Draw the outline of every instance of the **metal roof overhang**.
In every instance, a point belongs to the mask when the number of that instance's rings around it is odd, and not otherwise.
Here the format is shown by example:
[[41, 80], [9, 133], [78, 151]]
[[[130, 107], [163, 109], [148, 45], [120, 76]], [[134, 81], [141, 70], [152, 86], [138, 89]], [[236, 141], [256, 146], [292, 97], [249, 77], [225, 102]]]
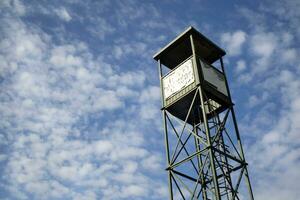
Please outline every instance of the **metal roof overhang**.
[[167, 67], [172, 70], [185, 59], [192, 55], [192, 50], [190, 40], [190, 35], [192, 34], [194, 39], [195, 47], [196, 54], [210, 64], [214, 63], [217, 60], [226, 54], [224, 50], [219, 47], [191, 26], [182, 33], [171, 42], [154, 55], [153, 58], [158, 61], [159, 59], [161, 63]]

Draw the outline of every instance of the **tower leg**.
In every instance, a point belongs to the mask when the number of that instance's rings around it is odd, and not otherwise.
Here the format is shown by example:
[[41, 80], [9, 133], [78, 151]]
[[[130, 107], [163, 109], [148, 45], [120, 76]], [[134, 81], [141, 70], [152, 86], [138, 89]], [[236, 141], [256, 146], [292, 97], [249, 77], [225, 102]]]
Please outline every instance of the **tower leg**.
[[[240, 150], [241, 156], [244, 162], [245, 162], [245, 158], [243, 149], [241, 140], [238, 128], [236, 119], [235, 114], [233, 107], [231, 107], [231, 112], [233, 120], [234, 125], [237, 138], [238, 144]], [[251, 200], [255, 200], [254, 199], [253, 193], [250, 180], [248, 171], [247, 166], [246, 164], [245, 167], [245, 172], [244, 172], [245, 174], [246, 182], [248, 190], [250, 197]]]
[[[239, 131], [235, 114], [233, 107], [230, 108], [233, 121], [235, 130], [238, 143], [239, 148], [240, 150], [241, 156], [244, 162], [245, 162], [245, 158], [242, 145], [240, 136]], [[251, 185], [248, 170], [246, 165], [245, 168], [245, 173], [246, 181], [249, 193], [251, 200], [255, 200], [254, 199], [253, 193]], [[232, 101], [228, 83], [226, 76], [225, 69], [224, 70], [224, 65], [222, 57], [221, 56], [220, 61], [221, 67], [224, 75], [226, 87], [228, 92], [228, 95], [230, 99], [230, 101]]]
[[[170, 200], [173, 200], [173, 196], [172, 179], [172, 175], [170, 169], [170, 156], [168, 134], [167, 124], [166, 115], [166, 111], [164, 110], [162, 111], [163, 115], [163, 124], [164, 128], [165, 140], [166, 153], [168, 168], [168, 176], [169, 192]], [[162, 82], [162, 68], [160, 60], [158, 60], [158, 69], [160, 82], [161, 90], [161, 94], [163, 97]], [[163, 105], [163, 98], [162, 100], [162, 107]]]
[[163, 120], [164, 126], [165, 140], [166, 154], [168, 165], [168, 178], [169, 190], [170, 200], [173, 200], [173, 195], [172, 180], [172, 176], [170, 168], [170, 156], [169, 145], [168, 134], [167, 123], [166, 116], [166, 112], [167, 111], [163, 110]]
[[165, 133], [165, 141], [166, 153], [168, 165], [168, 176], [169, 188], [170, 200], [173, 200], [173, 196], [172, 179], [172, 175], [170, 169], [170, 156], [169, 143], [168, 130], [166, 116], [166, 112], [164, 109], [163, 114], [164, 131]]
[[214, 189], [215, 199], [217, 200], [221, 200], [219, 187], [217, 177], [216, 169], [214, 160], [214, 156], [212, 148], [210, 132], [207, 118], [205, 110], [205, 106], [204, 102], [205, 102], [203, 94], [202, 89], [201, 87], [198, 87], [202, 111], [203, 121], [204, 124], [207, 141], [207, 143], [209, 147], [209, 152], [210, 166], [212, 174], [212, 177], [214, 185]]
[[[207, 194], [206, 189], [205, 182], [202, 166], [203, 166], [203, 162], [202, 159], [201, 154], [197, 156], [198, 168], [200, 174], [201, 182], [201, 188], [202, 196], [203, 200], [207, 200]], [[200, 152], [200, 144], [199, 140], [195, 137], [194, 136], [196, 151], [199, 152]], [[194, 126], [194, 130], [193, 130], [198, 137], [198, 131], [196, 126]], [[199, 170], [201, 170], [202, 168], [202, 171]]]

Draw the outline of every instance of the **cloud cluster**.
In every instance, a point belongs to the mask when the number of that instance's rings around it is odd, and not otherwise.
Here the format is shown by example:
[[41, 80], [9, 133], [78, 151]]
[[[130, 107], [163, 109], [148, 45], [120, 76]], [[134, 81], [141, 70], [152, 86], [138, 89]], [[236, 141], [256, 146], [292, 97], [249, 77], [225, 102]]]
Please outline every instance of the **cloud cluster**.
[[[4, 25], [0, 43], [1, 53], [1, 91], [0, 96], [1, 126], [1, 146], [7, 150], [6, 154], [1, 154], [0, 162], [3, 167], [1, 190], [10, 199], [121, 199], [143, 198], [151, 193], [151, 199], [159, 199], [166, 194], [165, 184], [158, 180], [150, 177], [157, 175], [156, 169], [162, 168], [162, 161], [159, 154], [152, 150], [147, 149], [143, 133], [142, 124], [131, 118], [131, 113], [137, 112], [143, 103], [137, 97], [150, 98], [149, 102], [150, 109], [145, 111], [152, 112], [153, 106], [158, 100], [159, 90], [151, 85], [146, 91], [151, 91], [148, 95], [141, 92], [141, 88], [145, 86], [145, 74], [140, 71], [130, 71], [120, 72], [101, 58], [93, 55], [86, 44], [82, 42], [63, 42], [57, 43], [46, 33], [40, 29], [26, 24], [18, 18], [11, 17], [0, 19]], [[58, 15], [68, 22], [71, 18], [64, 9]], [[147, 116], [147, 119], [154, 118], [155, 113]]]
[[72, 18], [69, 13], [66, 9], [67, 8], [62, 7], [60, 8], [54, 10], [54, 11], [60, 19], [65, 20], [63, 21], [69, 22]]
[[[160, 98], [156, 68], [151, 56], [157, 48], [163, 45], [190, 24], [203, 20], [199, 18], [191, 20], [190, 16], [197, 16], [198, 7], [186, 3], [185, 10], [193, 14], [186, 16], [174, 11], [182, 6], [179, 2], [163, 3], [169, 9], [161, 8], [151, 3], [140, 4], [133, 0], [124, 3], [107, 1], [91, 2], [68, 1], [60, 4], [52, 3], [35, 3], [30, 4], [16, 0], [5, 0], [0, 2], [0, 119], [0, 199], [167, 199], [166, 177], [164, 172], [163, 137], [156, 132], [162, 133], [159, 110]], [[219, 36], [221, 45], [228, 53], [225, 61], [233, 67], [235, 78], [233, 95], [241, 109], [238, 114], [247, 159], [250, 164], [250, 172], [256, 199], [296, 199], [300, 196], [298, 182], [299, 178], [299, 167], [300, 97], [300, 62], [296, 59], [299, 55], [299, 3], [295, 0], [285, 0], [280, 2], [262, 3], [255, 9], [237, 7], [237, 12], [242, 23], [234, 29], [223, 26], [221, 34], [211, 30], [213, 23], [201, 24], [200, 29]]]
[[225, 45], [226, 49], [227, 50], [229, 55], [234, 56], [241, 54], [242, 45], [243, 45], [246, 40], [246, 33], [240, 30], [239, 30], [232, 33], [225, 33], [221, 35], [221, 41], [224, 47]]
[[[292, 1], [285, 1], [285, 5], [277, 4], [272, 6], [272, 10], [264, 3], [261, 4], [260, 12], [243, 8], [239, 8], [242, 14], [248, 21], [251, 25], [251, 31], [244, 30], [247, 34], [247, 39], [244, 44], [245, 48], [243, 52], [244, 58], [236, 62], [237, 84], [242, 85], [249, 95], [245, 105], [248, 109], [244, 110], [243, 117], [241, 121], [242, 133], [246, 134], [246, 156], [250, 163], [254, 191], [256, 199], [283, 199], [287, 198], [296, 199], [300, 196], [298, 182], [300, 174], [297, 170], [297, 166], [299, 166], [299, 147], [300, 117], [299, 112], [300, 92], [299, 70], [300, 62], [295, 58], [300, 52], [299, 46], [296, 42], [300, 39], [296, 33], [298, 32], [297, 28], [292, 26], [296, 20], [299, 20], [299, 15], [294, 13], [292, 17], [288, 17], [279, 11], [290, 5], [295, 6], [290, 10], [299, 9], [299, 5]], [[278, 16], [273, 20], [281, 24], [279, 28], [268, 23], [273, 15]], [[229, 60], [230, 63], [235, 59], [231, 53]], [[284, 18], [287, 23], [280, 21]], [[227, 33], [224, 35], [231, 35]]]

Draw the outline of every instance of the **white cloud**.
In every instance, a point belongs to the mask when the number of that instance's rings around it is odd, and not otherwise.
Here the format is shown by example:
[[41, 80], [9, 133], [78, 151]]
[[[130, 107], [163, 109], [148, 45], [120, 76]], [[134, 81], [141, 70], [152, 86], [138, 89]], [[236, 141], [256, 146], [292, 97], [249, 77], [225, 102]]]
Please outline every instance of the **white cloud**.
[[258, 105], [264, 104], [266, 100], [269, 96], [268, 92], [263, 92], [262, 94], [258, 95], [251, 95], [248, 100], [247, 105], [248, 106], [251, 108], [252, 108]]
[[295, 64], [298, 53], [296, 48], [290, 47], [293, 45], [290, 41], [292, 37], [291, 37], [289, 33], [285, 32], [281, 32], [276, 34], [275, 32], [259, 31], [249, 35], [249, 39], [248, 49], [252, 59], [250, 60], [247, 68], [247, 72], [241, 73], [240, 74], [238, 79], [243, 83], [247, 83], [251, 81], [260, 79], [260, 78], [264, 77], [265, 73], [269, 72], [275, 68], [282, 67], [286, 65], [291, 65]]
[[92, 148], [96, 151], [94, 152], [98, 154], [108, 153], [113, 150], [113, 146], [111, 142], [110, 141], [106, 141], [102, 140], [100, 141], [96, 141], [98, 142], [94, 143], [94, 147]]
[[0, 154], [0, 162], [5, 161], [7, 158], [8, 157], [4, 154]]
[[149, 87], [144, 89], [139, 99], [140, 103], [141, 103], [141, 107], [139, 112], [142, 119], [150, 120], [151, 118], [152, 120], [156, 119], [156, 120], [160, 118], [160, 112], [157, 108], [160, 98], [160, 88], [155, 86], [149, 86]]
[[72, 20], [72, 18], [69, 13], [66, 9], [67, 8], [61, 7], [60, 8], [54, 9], [54, 11], [60, 19], [65, 21], [68, 22], [71, 20]]
[[238, 81], [241, 83], [248, 83], [252, 80], [253, 76], [249, 73], [242, 73], [244, 74], [240, 74], [238, 78]]
[[26, 8], [22, 2], [18, 0], [4, 0], [0, 2], [0, 8], [2, 7], [10, 9], [12, 9], [13, 12], [19, 16], [22, 16], [26, 14]]
[[147, 55], [151, 54], [153, 52], [149, 52], [149, 50], [147, 44], [148, 43], [140, 42], [141, 41], [128, 42], [127, 40], [121, 39], [118, 41], [117, 41], [113, 47], [113, 52], [112, 56], [113, 58], [118, 60], [132, 55], [137, 55], [147, 58]]
[[[171, 37], [170, 33], [178, 33], [185, 24], [171, 15], [162, 15], [153, 4], [136, 5], [133, 1], [126, 4], [120, 3], [113, 5], [108, 1], [97, 4], [81, 4], [84, 8], [81, 13], [88, 13], [97, 7], [92, 16], [81, 16], [73, 11], [71, 3], [67, 2], [68, 7], [59, 7], [53, 10], [49, 3], [26, 4], [19, 1], [1, 1], [4, 11], [0, 20], [3, 28], [0, 39], [0, 72], [1, 76], [0, 105], [1, 128], [0, 141], [1, 149], [9, 145], [9, 152], [0, 155], [2, 169], [0, 189], [9, 195], [8, 199], [133, 199], [168, 199], [168, 194], [165, 177], [161, 166], [165, 157], [155, 150], [161, 148], [162, 142], [155, 137], [161, 127], [160, 100], [160, 89], [152, 84], [158, 83], [149, 57], [152, 48], [159, 46]], [[299, 63], [297, 59], [300, 50], [297, 45], [299, 29], [299, 10], [296, 1], [286, 0], [279, 3], [275, 2], [267, 6], [284, 20], [276, 20], [276, 26], [272, 23], [264, 24], [266, 11], [260, 5], [257, 12], [241, 9], [250, 21], [249, 30], [243, 29], [243, 22], [238, 30], [222, 34], [222, 42], [236, 66], [237, 77], [243, 84], [241, 90], [250, 95], [248, 107], [244, 108], [245, 118], [242, 125], [245, 136], [246, 155], [249, 162], [252, 181], [256, 199], [296, 199], [300, 196], [298, 188], [299, 176], [299, 110]], [[80, 34], [65, 27], [61, 22], [77, 21], [87, 25], [86, 30], [80, 30]], [[54, 27], [39, 19], [40, 13], [61, 18]], [[86, 43], [79, 41], [84, 33], [85, 39]], [[7, 10], [11, 10], [12, 15], [7, 15]], [[118, 8], [113, 12], [110, 7]], [[30, 17], [24, 17], [28, 12]]]
[[127, 173], [134, 173], [136, 172], [138, 168], [138, 164], [135, 162], [125, 162], [123, 167], [123, 171]]
[[242, 52], [242, 47], [244, 43], [246, 40], [247, 34], [244, 32], [240, 30], [239, 30], [232, 33], [223, 33], [221, 36], [221, 41], [223, 45], [224, 45], [226, 50], [227, 50], [229, 55], [233, 56], [240, 55]]
[[285, 49], [283, 52], [282, 57], [283, 61], [289, 64], [292, 64], [296, 62], [297, 56], [297, 50], [292, 48], [290, 49]]
[[251, 37], [251, 47], [250, 47], [253, 54], [262, 57], [266, 57], [266, 58], [270, 57], [277, 47], [277, 40], [276, 36], [272, 33], [258, 33]]
[[250, 96], [248, 103], [249, 106], [252, 107], [253, 107], [259, 103], [259, 98], [257, 96], [253, 95], [254, 96]]
[[[299, 161], [295, 158], [294, 152], [297, 148], [300, 126], [298, 125], [300, 121], [300, 117], [298, 113], [298, 104], [300, 97], [300, 81], [295, 77], [299, 76], [295, 70], [291, 71], [286, 69], [288, 66], [294, 69], [295, 63], [282, 62], [282, 58], [277, 57], [288, 48], [286, 43], [277, 43], [279, 37], [275, 37], [275, 33], [266, 33], [262, 34], [254, 34], [253, 38], [249, 33], [249, 36], [256, 40], [253, 44], [252, 51], [258, 60], [252, 62], [259, 63], [264, 59], [266, 67], [263, 71], [270, 69], [267, 74], [262, 73], [256, 74], [259, 70], [254, 68], [251, 75], [251, 79], [255, 77], [254, 84], [256, 95], [251, 96], [248, 103], [251, 107], [261, 105], [257, 114], [251, 114], [252, 116], [247, 123], [246, 128], [252, 125], [256, 128], [251, 130], [251, 134], [255, 133], [256, 142], [252, 146], [248, 147], [248, 151], [251, 165], [254, 172], [254, 177], [262, 177], [259, 181], [254, 181], [255, 198], [261, 199], [270, 198], [279, 200], [286, 195], [290, 198], [296, 198], [300, 194], [293, 188], [299, 178], [299, 173], [296, 172], [295, 166], [299, 165]], [[272, 100], [273, 106], [269, 107], [271, 102], [266, 100], [276, 97], [276, 100]], [[281, 188], [283, 193], [273, 188]], [[269, 192], [265, 192], [266, 189], [273, 192], [271, 196]], [[284, 178], [288, 176], [294, 178]], [[278, 59], [273, 61], [272, 58]]]
[[[1, 129], [6, 130], [5, 141], [1, 145], [10, 144], [9, 160], [1, 154], [0, 160], [6, 163], [3, 173], [3, 178], [7, 183], [6, 189], [12, 198], [23, 199], [60, 199], [64, 198], [77, 199], [119, 199], [134, 196], [139, 197], [150, 192], [156, 194], [155, 189], [149, 186], [156, 184], [151, 177], [139, 172], [139, 160], [145, 159], [151, 155], [145, 146], [143, 134], [136, 119], [131, 117], [129, 112], [121, 115], [116, 112], [130, 101], [134, 102], [136, 110], [140, 104], [138, 97], [146, 79], [144, 72], [140, 71], [130, 71], [120, 72], [100, 58], [95, 58], [84, 43], [61, 42], [57, 44], [44, 32], [17, 19], [0, 19], [6, 26], [1, 37], [0, 46], [3, 51], [1, 72], [4, 80], [1, 84], [5, 90], [0, 92]], [[157, 99], [157, 94], [152, 93], [147, 100], [149, 104]], [[98, 125], [97, 132], [87, 125]], [[111, 120], [111, 123], [104, 123], [103, 120]], [[109, 114], [113, 116], [116, 111], [115, 117], [108, 118]], [[89, 139], [85, 134], [91, 135]]]
[[107, 82], [108, 80], [108, 85], [112, 87], [115, 87], [120, 85], [121, 87], [124, 86], [140, 87], [143, 85], [146, 78], [144, 72], [140, 71], [135, 71], [137, 72], [130, 72], [119, 74], [115, 74], [109, 77], [108, 76]]
[[114, 33], [115, 29], [107, 20], [101, 17], [95, 16], [90, 16], [90, 21], [88, 22], [92, 22], [92, 25], [88, 25], [86, 29], [93, 35], [98, 39], [103, 40], [104, 40], [107, 35]]
[[238, 62], [237, 60], [236, 68], [236, 72], [239, 73], [244, 71], [245, 69], [246, 71], [246, 62], [243, 60], [239, 60]]
[[162, 169], [163, 167], [161, 163], [162, 163], [162, 161], [161, 157], [158, 156], [160, 155], [152, 155], [146, 158], [142, 161], [142, 166], [146, 169], [152, 171], [154, 171]]
[[147, 192], [143, 186], [135, 185], [131, 185], [123, 187], [122, 192], [121, 190], [123, 197], [130, 197], [134, 198], [135, 197], [139, 197], [146, 196], [147, 194]]
[[[242, 128], [241, 132], [247, 135], [245, 139], [247, 145], [245, 150], [246, 156], [250, 165], [250, 174], [254, 191], [255, 199], [261, 200], [266, 199], [271, 199], [278, 200], [288, 198], [293, 199], [297, 199], [300, 194], [298, 188], [298, 181], [300, 177], [297, 166], [299, 166], [299, 147], [300, 117], [298, 108], [300, 96], [300, 83], [298, 79], [299, 73], [298, 67], [299, 63], [296, 58], [299, 53], [299, 46], [295, 45], [295, 41], [299, 41], [299, 26], [295, 26], [299, 21], [299, 14], [295, 12], [299, 8], [299, 4], [292, 0], [275, 3], [276, 4], [261, 3], [259, 10], [239, 9], [246, 18], [249, 23], [251, 28], [247, 33], [249, 40], [246, 44], [249, 48], [245, 56], [252, 58], [247, 61], [247, 70], [240, 73], [238, 79], [243, 80], [243, 89], [248, 90], [251, 94], [246, 105], [250, 107], [242, 113], [247, 113], [240, 125]], [[270, 23], [270, 20], [276, 23]]]
[[156, 86], [149, 86], [148, 88], [144, 89], [140, 97], [140, 102], [147, 102], [147, 101], [151, 102], [160, 100], [161, 97], [159, 96], [161, 95], [160, 88]]
[[78, 50], [80, 50], [84, 48], [83, 46], [85, 45], [81, 44], [77, 46], [69, 45], [59, 46], [52, 49], [51, 53], [50, 62], [52, 64], [56, 67], [62, 67], [75, 66], [79, 66], [83, 65], [83, 63], [82, 59], [78, 56], [74, 55]]

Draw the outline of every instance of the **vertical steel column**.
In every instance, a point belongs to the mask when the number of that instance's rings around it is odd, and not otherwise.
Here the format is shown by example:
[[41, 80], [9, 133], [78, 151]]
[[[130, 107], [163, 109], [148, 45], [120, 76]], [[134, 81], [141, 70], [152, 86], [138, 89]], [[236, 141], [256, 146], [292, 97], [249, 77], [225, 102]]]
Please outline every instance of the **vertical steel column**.
[[193, 64], [194, 74], [196, 74], [195, 78], [196, 84], [199, 84], [200, 82], [198, 74], [199, 75], [197, 64], [196, 53], [196, 51], [195, 49], [193, 36], [191, 33], [190, 37], [190, 41], [192, 49], [193, 59]]
[[[200, 153], [197, 157], [198, 165], [201, 181], [201, 185], [202, 195], [203, 200], [207, 200], [207, 193], [206, 189], [204, 173], [203, 174], [204, 169], [202, 168], [203, 164], [202, 158]], [[199, 139], [194, 136], [195, 143], [196, 147], [196, 151], [199, 152], [200, 152], [201, 148], [200, 150], [200, 144]], [[198, 132], [197, 127], [198, 126], [194, 125], [194, 130], [193, 130], [198, 137]], [[200, 171], [201, 169], [203, 170], [201, 171]]]
[[164, 108], [164, 100], [163, 91], [162, 74], [162, 69], [160, 60], [158, 60], [158, 67], [160, 83], [161, 91], [162, 103], [163, 111], [162, 109], [163, 117], [163, 122], [164, 128], [165, 140], [166, 154], [168, 165], [168, 178], [169, 190], [170, 200], [173, 200], [173, 196], [172, 181], [172, 176], [170, 166], [170, 154], [169, 147], [168, 134], [167, 123], [166, 116], [166, 112]]
[[[203, 92], [200, 84], [198, 87], [202, 111], [203, 119], [203, 123], [204, 123], [207, 140], [207, 145], [208, 143], [209, 149], [210, 165], [213, 177], [214, 186], [215, 190], [214, 189], [215, 193], [216, 200], [221, 200], [219, 187], [217, 177], [216, 169], [214, 159], [214, 155], [212, 150], [212, 146], [210, 138], [210, 133], [209, 128], [208, 121], [205, 110], [204, 99]], [[192, 49], [194, 65], [195, 65], [194, 70], [195, 68], [197, 69], [197, 64], [195, 48], [194, 43], [193, 36], [191, 33], [190, 37], [190, 41]], [[199, 74], [198, 71], [198, 69], [196, 73]]]
[[[193, 37], [191, 33], [190, 38], [190, 43], [192, 48], [193, 58], [193, 64], [194, 74], [199, 74], [197, 66], [196, 54], [195, 50]], [[202, 175], [201, 176], [201, 180], [202, 184], [201, 187], [203, 200], [207, 200], [207, 197], [206, 184], [203, 188], [203, 184], [205, 184], [205, 180], [203, 174], [203, 173], [199, 171]], [[199, 170], [201, 169], [203, 164], [201, 156], [201, 154], [197, 156]], [[199, 141], [200, 140], [195, 137], [194, 136], [196, 148], [196, 151], [200, 152]], [[196, 80], [197, 85], [198, 84], [200, 83], [199, 76], [195, 76]], [[198, 132], [197, 127], [193, 126], [194, 128], [195, 134], [198, 135]]]
[[[230, 173], [228, 174], [224, 174], [225, 178], [226, 182], [225, 180], [225, 184], [227, 195], [227, 200], [232, 199], [232, 190], [231, 190], [233, 188], [232, 184], [232, 180], [230, 174]], [[223, 135], [223, 130], [221, 130], [220, 135], [221, 146], [224, 148], [220, 149], [222, 151], [226, 152], [226, 148]], [[226, 164], [225, 170], [226, 168], [226, 173], [230, 172], [228, 159], [227, 156], [222, 156], [223, 161], [225, 161], [225, 166]], [[222, 124], [221, 118], [220, 120], [219, 114], [215, 113], [217, 117], [217, 123], [221, 124], [220, 125], [220, 126], [224, 126]], [[226, 181], [227, 181], [231, 189], [229, 191], [227, 188], [227, 185]], [[226, 121], [225, 122], [226, 124]]]
[[[235, 130], [241, 155], [244, 163], [245, 161], [245, 158], [244, 153], [242, 145], [240, 136], [239, 131], [235, 114], [233, 107], [232, 105], [230, 108], [233, 120]], [[245, 163], [245, 167], [244, 165], [245, 171], [246, 182], [247, 184], [248, 190], [251, 200], [255, 200], [254, 199], [253, 193], [250, 180], [246, 163]], [[230, 93], [229, 86], [226, 75], [224, 67], [224, 65], [222, 57], [221, 56], [220, 60], [222, 71], [224, 75], [226, 87], [227, 88], [228, 96], [231, 102], [232, 102], [231, 94]]]
[[215, 190], [215, 194], [216, 200], [221, 200], [219, 187], [217, 177], [216, 169], [214, 160], [214, 156], [212, 148], [211, 140], [210, 136], [210, 132], [207, 118], [205, 110], [204, 99], [201, 86], [198, 87], [200, 97], [203, 119], [204, 127], [205, 125], [205, 130], [207, 141], [209, 148], [210, 165], [212, 173]]

